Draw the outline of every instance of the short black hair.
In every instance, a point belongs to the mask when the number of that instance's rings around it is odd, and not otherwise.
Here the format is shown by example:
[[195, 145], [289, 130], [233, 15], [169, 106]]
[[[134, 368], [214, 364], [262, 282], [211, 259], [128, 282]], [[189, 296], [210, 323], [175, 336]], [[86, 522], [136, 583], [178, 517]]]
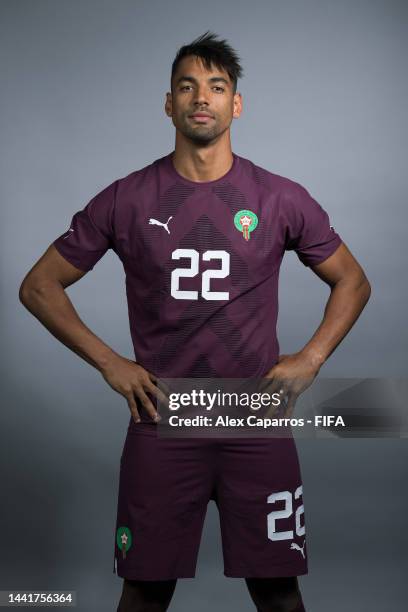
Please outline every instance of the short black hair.
[[234, 49], [230, 46], [226, 40], [217, 40], [217, 35], [208, 31], [188, 44], [183, 46], [179, 49], [175, 58], [172, 64], [171, 77], [171, 82], [180, 62], [184, 57], [194, 55], [200, 58], [207, 70], [211, 70], [211, 64], [214, 64], [217, 68], [226, 70], [233, 84], [233, 92], [236, 93], [238, 78], [243, 77], [243, 70], [240, 64], [240, 59]]

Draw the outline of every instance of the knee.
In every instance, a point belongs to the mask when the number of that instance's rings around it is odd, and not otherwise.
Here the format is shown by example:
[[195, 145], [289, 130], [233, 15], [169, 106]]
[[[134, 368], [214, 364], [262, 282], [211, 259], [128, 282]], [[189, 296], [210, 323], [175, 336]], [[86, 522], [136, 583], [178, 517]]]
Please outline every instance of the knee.
[[302, 600], [300, 595], [294, 593], [292, 594], [280, 595], [273, 597], [269, 600], [265, 602], [261, 602], [257, 609], [258, 612], [305, 612]]
[[123, 590], [117, 612], [165, 612], [168, 608], [176, 585], [176, 581], [170, 581], [148, 582], [124, 579]]
[[297, 583], [297, 579], [247, 579], [248, 587], [252, 598], [258, 612], [305, 612], [301, 595]]

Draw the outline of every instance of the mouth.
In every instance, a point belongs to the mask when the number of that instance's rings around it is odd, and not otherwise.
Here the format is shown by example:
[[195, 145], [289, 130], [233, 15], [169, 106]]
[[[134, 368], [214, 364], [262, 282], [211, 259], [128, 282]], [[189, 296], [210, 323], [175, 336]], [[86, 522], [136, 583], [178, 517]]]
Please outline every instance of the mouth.
[[190, 115], [190, 118], [199, 123], [206, 123], [213, 119], [213, 117], [207, 114], [203, 113], [195, 113], [197, 114]]

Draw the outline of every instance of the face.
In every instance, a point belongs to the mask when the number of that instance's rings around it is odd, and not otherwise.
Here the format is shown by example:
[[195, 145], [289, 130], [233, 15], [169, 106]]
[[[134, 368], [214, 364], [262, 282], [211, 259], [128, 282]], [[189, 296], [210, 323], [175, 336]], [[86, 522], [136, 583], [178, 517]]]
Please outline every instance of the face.
[[[205, 145], [214, 141], [229, 128], [233, 118], [239, 117], [242, 109], [241, 94], [233, 94], [233, 84], [229, 77], [228, 73], [213, 66], [210, 71], [205, 68], [200, 58], [193, 56], [187, 56], [181, 61], [172, 80], [172, 93], [167, 93], [165, 109], [167, 115], [172, 118], [172, 122], [178, 131], [182, 133], [184, 137], [198, 144]], [[192, 116], [203, 112], [204, 116]]]

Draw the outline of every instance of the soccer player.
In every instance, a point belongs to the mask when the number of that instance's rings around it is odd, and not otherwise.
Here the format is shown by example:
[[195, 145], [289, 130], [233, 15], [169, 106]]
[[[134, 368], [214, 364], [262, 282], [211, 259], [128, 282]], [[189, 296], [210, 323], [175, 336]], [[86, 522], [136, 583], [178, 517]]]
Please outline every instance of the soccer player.
[[[243, 99], [236, 86], [242, 71], [237, 54], [227, 42], [209, 32], [179, 49], [172, 66], [170, 91], [165, 100], [165, 112], [176, 128], [174, 151], [108, 185], [73, 215], [70, 227], [53, 242], [24, 278], [20, 290], [20, 300], [58, 340], [100, 371], [105, 381], [128, 401], [130, 420], [121, 458], [117, 520], [113, 534], [114, 569], [124, 582], [118, 612], [167, 610], [178, 578], [194, 577], [201, 534], [208, 500], [215, 500], [220, 516], [225, 576], [244, 578], [257, 610], [279, 612], [305, 610], [296, 577], [307, 573], [306, 531], [300, 470], [294, 438], [170, 438], [158, 435], [157, 399], [164, 399], [159, 378], [265, 378], [286, 400], [285, 416], [292, 415], [297, 397], [312, 383], [325, 361], [352, 327], [370, 296], [370, 285], [362, 269], [329, 222], [328, 214], [301, 184], [271, 172], [232, 152], [230, 134], [232, 119], [240, 117]], [[82, 322], [64, 289], [88, 273], [111, 247], [124, 265], [130, 327], [136, 362], [116, 353]], [[304, 347], [294, 354], [280, 355], [276, 336], [278, 279], [281, 261], [286, 250], [295, 250], [301, 262], [331, 288], [321, 323]], [[265, 100], [265, 117], [269, 111]]]

